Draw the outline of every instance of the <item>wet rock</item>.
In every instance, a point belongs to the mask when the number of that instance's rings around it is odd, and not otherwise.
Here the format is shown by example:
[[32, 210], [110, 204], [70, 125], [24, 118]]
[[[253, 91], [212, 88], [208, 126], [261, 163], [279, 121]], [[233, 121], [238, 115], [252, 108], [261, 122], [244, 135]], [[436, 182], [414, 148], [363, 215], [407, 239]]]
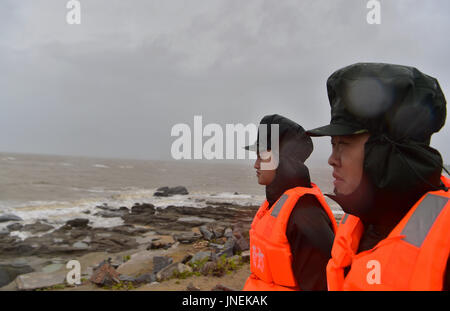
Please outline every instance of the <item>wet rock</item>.
[[[135, 215], [144, 214], [154, 214], [155, 210], [155, 206], [152, 204], [146, 203], [142, 203], [144, 204], [138, 204], [134, 205], [131, 209], [131, 214]], [[127, 211], [128, 213], [128, 210]]]
[[122, 217], [123, 215], [123, 213], [122, 212], [114, 211], [101, 211], [99, 212], [94, 214], [94, 216], [98, 216], [100, 217], [107, 218]]
[[53, 263], [49, 265], [48, 265], [43, 268], [42, 267], [42, 272], [47, 273], [51, 273], [60, 270], [63, 266], [64, 268], [64, 264], [58, 263]]
[[22, 230], [24, 231], [28, 231], [34, 233], [49, 231], [49, 230], [53, 229], [53, 226], [39, 222], [36, 222], [36, 223], [23, 226]]
[[168, 266], [173, 263], [173, 259], [171, 257], [163, 256], [155, 256], [153, 259], [153, 272], [157, 273], [167, 266]]
[[81, 218], [74, 218], [76, 219], [72, 219], [66, 222], [66, 226], [67, 225], [74, 228], [84, 228], [88, 225], [89, 221], [89, 219]]
[[0, 224], [1, 222], [16, 221], [23, 221], [23, 219], [18, 216], [17, 216], [13, 214], [2, 214], [4, 215], [0, 215]]
[[177, 186], [175, 187], [164, 187], [158, 188], [154, 194], [154, 196], [165, 197], [171, 196], [174, 195], [185, 195], [189, 194], [185, 186]]
[[25, 264], [17, 264], [11, 263], [13, 264], [0, 264], [0, 287], [2, 287], [10, 283], [15, 280], [17, 276], [24, 274], [29, 273], [34, 271], [31, 267]]
[[8, 225], [7, 228], [9, 231], [20, 231], [23, 227], [23, 225], [19, 223], [15, 223], [10, 225]]

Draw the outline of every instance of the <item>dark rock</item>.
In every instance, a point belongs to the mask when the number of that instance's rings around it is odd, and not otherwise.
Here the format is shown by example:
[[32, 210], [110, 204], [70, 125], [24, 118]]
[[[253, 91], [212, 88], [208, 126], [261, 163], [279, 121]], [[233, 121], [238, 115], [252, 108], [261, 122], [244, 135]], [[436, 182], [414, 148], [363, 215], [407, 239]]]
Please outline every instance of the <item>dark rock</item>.
[[36, 223], [23, 226], [22, 230], [24, 231], [28, 231], [33, 233], [49, 231], [49, 230], [53, 229], [53, 226], [46, 224], [44, 224], [40, 222], [36, 222]]
[[201, 233], [202, 234], [204, 239], [209, 241], [213, 239], [214, 237], [214, 233], [210, 231], [207, 227], [208, 226], [201, 226], [199, 229]]
[[147, 274], [143, 274], [136, 278], [136, 283], [142, 284], [146, 284], [155, 282], [156, 280], [156, 273], [145, 273]]
[[23, 219], [18, 216], [11, 214], [4, 214], [0, 216], [0, 224], [1, 222], [16, 221], [23, 221]]
[[154, 196], [165, 197], [166, 197], [174, 195], [185, 195], [189, 194], [187, 190], [184, 186], [178, 186], [174, 187], [164, 187], [158, 188], [154, 194]]
[[218, 254], [217, 252], [217, 257], [219, 258], [224, 255], [227, 257], [232, 257], [234, 253], [234, 249], [236, 242], [236, 240], [232, 238], [228, 239], [224, 246], [224, 247]]
[[163, 256], [155, 256], [153, 259], [153, 272], [156, 273], [160, 271], [167, 266], [173, 263], [173, 259], [171, 257]]
[[155, 206], [152, 204], [146, 203], [142, 203], [144, 204], [140, 204], [134, 205], [131, 209], [131, 214], [135, 215], [146, 214], [154, 214], [155, 210]]
[[248, 250], [246, 251], [245, 251], [241, 253], [241, 257], [243, 262], [250, 262], [250, 251]]
[[87, 214], [91, 214], [91, 211], [90, 210], [86, 210], [81, 213]]
[[214, 236], [216, 239], [220, 238], [224, 236], [224, 232], [225, 228], [223, 227], [215, 227], [213, 230]]
[[25, 264], [16, 264], [12, 263], [14, 264], [0, 264], [0, 287], [2, 287], [10, 283], [15, 280], [15, 278], [19, 275], [29, 273], [34, 271], [31, 267]]
[[83, 228], [87, 226], [89, 222], [89, 219], [80, 218], [76, 218], [71, 220], [70, 220], [66, 222], [66, 226], [67, 225], [71, 227]]
[[94, 216], [98, 216], [106, 218], [122, 217], [123, 215], [123, 213], [122, 212], [114, 211], [101, 211], [99, 212], [94, 214]]
[[241, 238], [237, 240], [234, 247], [234, 252], [240, 252], [244, 251], [249, 250], [249, 243], [245, 238]]
[[192, 254], [189, 254], [185, 255], [181, 261], [181, 263], [186, 264], [192, 259], [193, 255]]
[[23, 227], [23, 225], [19, 223], [13, 223], [15, 224], [8, 225], [7, 228], [10, 231], [18, 231], [22, 229]]

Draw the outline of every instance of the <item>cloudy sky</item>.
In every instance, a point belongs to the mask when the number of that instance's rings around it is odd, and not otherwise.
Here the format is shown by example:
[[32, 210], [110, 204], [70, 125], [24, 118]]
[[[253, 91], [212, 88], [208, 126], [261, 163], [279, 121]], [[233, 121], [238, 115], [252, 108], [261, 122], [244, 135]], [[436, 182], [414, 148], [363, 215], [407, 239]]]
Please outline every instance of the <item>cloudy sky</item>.
[[[2, 0], [0, 6], [0, 136], [0, 151], [149, 159], [169, 159], [171, 145], [175, 138], [170, 136], [172, 126], [178, 123], [193, 124], [194, 115], [202, 115], [204, 123], [233, 124], [258, 123], [263, 115], [275, 113], [285, 115], [308, 129], [328, 123], [330, 119], [325, 83], [327, 78], [334, 70], [355, 62], [385, 62], [411, 65], [438, 79], [446, 97], [450, 97], [450, 44], [448, 39], [450, 0], [421, 1], [417, 0], [381, 1], [381, 25], [369, 25], [366, 21], [366, 0], [143, 0], [81, 0], [81, 25], [66, 24], [66, 0]], [[432, 138], [432, 146], [441, 151], [445, 162], [450, 162], [450, 123]], [[328, 138], [315, 139], [314, 159], [326, 159], [330, 150]]]

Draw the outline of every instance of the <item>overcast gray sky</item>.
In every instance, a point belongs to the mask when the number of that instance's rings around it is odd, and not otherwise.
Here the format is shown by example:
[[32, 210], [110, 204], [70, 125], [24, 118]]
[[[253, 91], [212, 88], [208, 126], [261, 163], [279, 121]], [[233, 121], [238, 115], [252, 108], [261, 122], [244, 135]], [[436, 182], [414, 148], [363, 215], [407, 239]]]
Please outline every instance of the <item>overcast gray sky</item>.
[[[2, 0], [0, 13], [0, 151], [152, 159], [169, 159], [171, 143], [176, 139], [170, 136], [171, 127], [177, 123], [193, 124], [194, 115], [203, 115], [203, 124], [256, 123], [266, 114], [278, 113], [290, 118], [308, 129], [329, 123], [330, 117], [325, 84], [328, 76], [337, 69], [355, 62], [387, 62], [414, 66], [437, 79], [448, 99], [450, 92], [450, 44], [448, 39], [450, 0], [409, 0], [381, 1], [381, 25], [369, 25], [366, 21], [366, 0], [182, 0], [135, 1], [112, 0], [82, 0], [81, 25], [67, 25], [66, 20], [66, 0]], [[441, 131], [433, 136], [432, 145], [442, 153], [445, 162], [450, 162], [450, 126], [448, 122]], [[312, 158], [326, 160], [329, 150], [329, 138], [314, 139], [316, 148]]]

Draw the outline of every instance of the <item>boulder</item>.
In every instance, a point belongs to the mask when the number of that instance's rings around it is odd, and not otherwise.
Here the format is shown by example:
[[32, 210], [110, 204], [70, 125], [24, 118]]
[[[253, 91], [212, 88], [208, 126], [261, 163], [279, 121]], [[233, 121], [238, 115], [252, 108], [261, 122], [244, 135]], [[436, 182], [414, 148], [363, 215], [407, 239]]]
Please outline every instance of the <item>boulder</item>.
[[23, 227], [23, 225], [19, 223], [14, 223], [9, 225], [8, 224], [7, 229], [10, 231], [18, 231], [22, 229]]
[[91, 282], [100, 286], [110, 286], [114, 284], [115, 283], [120, 283], [119, 274], [110, 264], [109, 262], [105, 260], [100, 264], [98, 268], [95, 269], [93, 274], [90, 279]]
[[18, 290], [33, 290], [41, 288], [51, 287], [59, 284], [63, 284], [65, 281], [67, 271], [59, 271], [52, 273], [38, 272], [34, 272], [26, 274], [19, 275], [15, 280], [16, 284]]
[[199, 229], [201, 233], [202, 234], [204, 239], [209, 241], [213, 239], [215, 235], [213, 235], [215, 234], [206, 227], [208, 226], [201, 226]]
[[39, 222], [36, 222], [36, 223], [23, 226], [22, 230], [24, 231], [28, 231], [34, 233], [49, 231], [49, 230], [53, 229], [53, 226]]
[[179, 273], [192, 272], [192, 268], [184, 264], [180, 263], [174, 263], [159, 271], [156, 275], [156, 279], [160, 282], [164, 280], [166, 280], [172, 277], [176, 274]]
[[163, 256], [155, 256], [153, 259], [153, 272], [156, 273], [160, 271], [167, 266], [173, 263], [173, 259], [171, 257]]
[[89, 219], [81, 218], [76, 218], [74, 219], [68, 220], [66, 223], [66, 225], [71, 226], [69, 227], [83, 228], [87, 226], [89, 222]]
[[156, 273], [145, 273], [136, 278], [136, 283], [141, 284], [147, 284], [152, 283], [156, 281]]
[[210, 251], [203, 251], [195, 254], [189, 261], [189, 263], [193, 264], [194, 263], [205, 260], [207, 257], [208, 259], [208, 260], [212, 258], [212, 252]]
[[14, 264], [0, 264], [0, 287], [2, 287], [14, 281], [17, 276], [20, 275], [32, 272], [34, 271], [31, 267], [25, 264], [16, 264], [12, 263]]
[[171, 196], [174, 195], [185, 195], [189, 194], [185, 186], [177, 186], [175, 187], [164, 187], [158, 188], [154, 194], [154, 196], [165, 197]]
[[249, 250], [249, 243], [246, 239], [242, 237], [243, 238], [238, 239], [235, 244], [234, 248], [234, 252], [240, 252], [244, 251]]
[[18, 216], [11, 214], [2, 214], [4, 215], [0, 215], [0, 224], [1, 222], [16, 221], [23, 221], [23, 219]]
[[142, 203], [144, 204], [138, 204], [134, 205], [131, 209], [131, 213], [132, 215], [147, 214], [154, 214], [155, 210], [155, 206], [152, 204], [146, 203]]
[[179, 242], [183, 244], [189, 244], [194, 242], [201, 238], [201, 235], [197, 234], [193, 232], [184, 232], [186, 233], [174, 234], [173, 236], [174, 240]]
[[226, 228], [223, 235], [224, 237], [229, 238], [233, 237], [233, 230], [230, 228]]
[[219, 257], [219, 258], [224, 255], [228, 258], [228, 257], [232, 257], [234, 253], [235, 243], [236, 245], [236, 240], [232, 238], [229, 238], [224, 245], [223, 249], [218, 253], [217, 252], [217, 257]]

